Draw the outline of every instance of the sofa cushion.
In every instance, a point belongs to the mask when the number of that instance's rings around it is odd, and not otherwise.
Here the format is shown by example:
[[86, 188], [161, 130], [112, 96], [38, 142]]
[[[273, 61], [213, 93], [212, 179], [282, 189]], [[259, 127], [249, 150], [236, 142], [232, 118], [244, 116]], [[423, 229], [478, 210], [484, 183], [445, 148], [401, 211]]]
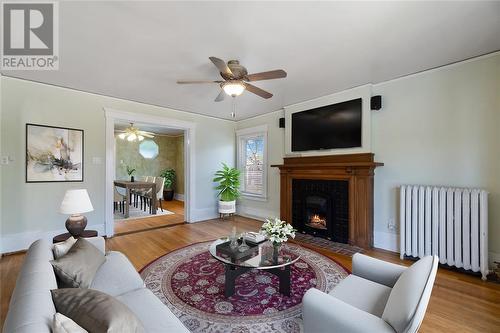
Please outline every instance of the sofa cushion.
[[51, 291], [53, 300], [57, 311], [70, 318], [81, 327], [92, 333], [140, 333], [145, 332], [141, 322], [131, 310], [124, 304], [115, 298], [99, 291], [90, 289], [70, 288], [65, 289], [56, 289]]
[[105, 261], [97, 271], [91, 284], [90, 288], [101, 291], [113, 296], [119, 295], [129, 291], [144, 287], [144, 282], [126, 256], [119, 252], [111, 251], [106, 254]]
[[415, 312], [431, 272], [433, 264], [433, 256], [428, 256], [421, 259], [404, 271], [397, 281], [392, 290], [388, 299], [387, 304], [383, 312], [382, 318], [386, 321], [398, 332], [403, 332], [406, 327], [410, 322]]
[[76, 323], [71, 319], [67, 317], [60, 313], [56, 313], [54, 316], [52, 326], [52, 333], [88, 333], [88, 331], [84, 329]]
[[372, 314], [378, 317], [381, 317], [385, 307], [388, 298], [391, 292], [391, 288], [381, 284], [353, 275], [350, 275], [340, 282], [329, 294], [359, 309]]
[[127, 305], [130, 309], [142, 322], [147, 332], [164, 332], [187, 333], [189, 332], [179, 319], [149, 290], [150, 289], [142, 288], [118, 296], [117, 299]]
[[90, 285], [98, 269], [105, 261], [105, 257], [93, 244], [80, 237], [77, 241], [64, 256], [56, 260], [50, 261], [58, 278], [61, 283], [61, 287], [84, 288], [88, 288]]

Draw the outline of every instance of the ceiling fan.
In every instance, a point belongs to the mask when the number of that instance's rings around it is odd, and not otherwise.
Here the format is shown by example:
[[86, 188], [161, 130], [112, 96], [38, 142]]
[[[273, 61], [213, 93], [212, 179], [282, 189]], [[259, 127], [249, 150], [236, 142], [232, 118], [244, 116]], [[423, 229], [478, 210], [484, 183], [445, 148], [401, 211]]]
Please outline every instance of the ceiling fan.
[[137, 128], [133, 126], [135, 124], [131, 123], [129, 124], [131, 125], [123, 130], [116, 131], [121, 133], [118, 136], [120, 139], [125, 140], [132, 142], [137, 141], [142, 141], [146, 138], [152, 138], [154, 137], [154, 133], [145, 131], [142, 131]]
[[226, 94], [233, 97], [239, 96], [246, 90], [259, 96], [266, 99], [270, 98], [274, 95], [249, 83], [256, 81], [283, 78], [287, 77], [287, 73], [282, 69], [263, 72], [252, 74], [248, 74], [247, 69], [240, 64], [238, 60], [231, 60], [226, 63], [224, 60], [216, 57], [209, 57], [209, 58], [219, 71], [221, 76], [225, 80], [216, 80], [212, 81], [208, 80], [200, 80], [196, 81], [180, 80], [177, 81], [178, 84], [188, 84], [211, 83], [218, 83], [222, 89], [221, 91], [214, 101], [218, 102], [223, 100]]

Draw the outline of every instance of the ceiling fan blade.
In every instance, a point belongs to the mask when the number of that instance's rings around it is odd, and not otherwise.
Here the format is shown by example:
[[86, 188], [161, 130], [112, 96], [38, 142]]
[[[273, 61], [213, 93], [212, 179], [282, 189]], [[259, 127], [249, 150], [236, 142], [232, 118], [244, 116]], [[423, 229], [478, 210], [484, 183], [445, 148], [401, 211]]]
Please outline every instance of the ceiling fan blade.
[[272, 97], [274, 95], [262, 89], [248, 83], [244, 83], [245, 86], [248, 91], [253, 93], [263, 98], [268, 99]]
[[219, 102], [225, 99], [226, 92], [225, 94], [224, 90], [221, 90], [217, 97], [216, 96], [215, 102]]
[[155, 135], [155, 133], [146, 131], [138, 131], [138, 133], [148, 135]]
[[199, 80], [178, 80], [177, 83], [180, 84], [194, 84], [211, 83], [221, 83], [225, 81], [221, 81]]
[[140, 135], [141, 135], [148, 138], [154, 138], [154, 135], [145, 133], [140, 133]]
[[215, 57], [209, 57], [209, 58], [218, 69], [220, 72], [231, 77], [234, 76], [233, 74], [227, 65], [226, 62], [219, 58]]
[[284, 70], [278, 69], [280, 70], [275, 70], [257, 73], [247, 75], [245, 78], [248, 81], [271, 80], [270, 79], [286, 78], [287, 74]]

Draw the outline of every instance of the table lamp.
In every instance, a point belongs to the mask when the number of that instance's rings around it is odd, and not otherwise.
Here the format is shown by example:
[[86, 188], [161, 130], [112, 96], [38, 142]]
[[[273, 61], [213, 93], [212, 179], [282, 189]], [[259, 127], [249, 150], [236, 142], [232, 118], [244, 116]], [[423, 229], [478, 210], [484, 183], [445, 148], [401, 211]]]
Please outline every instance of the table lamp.
[[74, 237], [77, 238], [82, 234], [87, 224], [87, 218], [81, 214], [92, 211], [93, 211], [93, 207], [86, 189], [74, 189], [70, 190], [67, 190], [64, 197], [60, 207], [60, 213], [70, 215], [70, 216], [66, 221], [65, 225], [70, 234]]

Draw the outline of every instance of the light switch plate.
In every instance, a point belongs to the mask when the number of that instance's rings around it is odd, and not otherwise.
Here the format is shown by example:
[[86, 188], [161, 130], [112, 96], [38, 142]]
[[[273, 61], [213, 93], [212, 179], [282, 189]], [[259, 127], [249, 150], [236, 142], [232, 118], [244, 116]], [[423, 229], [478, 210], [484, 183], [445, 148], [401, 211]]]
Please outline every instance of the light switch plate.
[[0, 164], [5, 165], [9, 164], [9, 157], [7, 156], [2, 156], [0, 162]]

